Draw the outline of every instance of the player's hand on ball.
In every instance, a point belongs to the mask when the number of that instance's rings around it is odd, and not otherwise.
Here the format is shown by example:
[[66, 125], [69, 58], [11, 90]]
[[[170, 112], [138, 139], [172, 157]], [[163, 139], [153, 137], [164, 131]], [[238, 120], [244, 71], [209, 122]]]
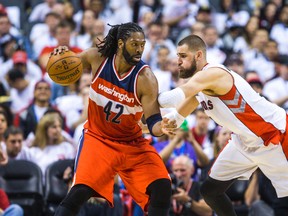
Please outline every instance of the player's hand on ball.
[[47, 63], [46, 69], [49, 76], [55, 83], [65, 86], [69, 85], [76, 82], [81, 76], [83, 71], [83, 67], [81, 59], [78, 55], [70, 50], [69, 50], [67, 46], [60, 46], [56, 48], [51, 53]]
[[59, 46], [52, 51], [54, 52], [51, 52], [49, 58], [54, 55], [62, 54], [63, 53], [69, 51], [69, 48], [66, 46]]

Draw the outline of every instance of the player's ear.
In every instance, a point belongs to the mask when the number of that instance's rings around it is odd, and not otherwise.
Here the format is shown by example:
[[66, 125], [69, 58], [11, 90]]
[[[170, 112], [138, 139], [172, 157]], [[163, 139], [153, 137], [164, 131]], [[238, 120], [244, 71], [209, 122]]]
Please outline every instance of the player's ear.
[[196, 60], [198, 60], [202, 59], [204, 55], [202, 50], [198, 50], [198, 52], [197, 50], [195, 56]]
[[118, 48], [121, 49], [123, 48], [124, 44], [123, 40], [121, 39], [119, 39], [118, 42]]

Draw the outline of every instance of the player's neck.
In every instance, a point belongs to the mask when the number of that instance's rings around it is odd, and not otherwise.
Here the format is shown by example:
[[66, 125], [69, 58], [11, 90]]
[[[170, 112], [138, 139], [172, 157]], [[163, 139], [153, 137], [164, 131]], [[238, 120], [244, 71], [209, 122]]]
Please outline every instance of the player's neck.
[[203, 70], [204, 67], [208, 65], [208, 62], [206, 61], [202, 61], [204, 62], [199, 62], [198, 68], [198, 72], [199, 71]]
[[133, 66], [127, 63], [125, 59], [124, 58], [117, 55], [116, 54], [115, 61], [115, 67], [117, 71], [118, 74], [120, 75], [124, 75], [128, 72], [130, 71]]

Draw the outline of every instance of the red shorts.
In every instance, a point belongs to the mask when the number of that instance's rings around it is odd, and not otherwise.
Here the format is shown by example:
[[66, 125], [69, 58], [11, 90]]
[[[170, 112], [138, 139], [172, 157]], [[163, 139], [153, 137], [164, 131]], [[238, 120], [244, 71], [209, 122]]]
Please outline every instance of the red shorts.
[[146, 193], [146, 189], [150, 183], [158, 179], [165, 178], [170, 179], [169, 175], [161, 158], [156, 151], [153, 146], [150, 145], [149, 141], [143, 138], [140, 138], [132, 142], [121, 142], [113, 141], [89, 134], [84, 132], [84, 136], [79, 148], [76, 160], [76, 170], [74, 178], [74, 185], [79, 184], [84, 184], [89, 186], [106, 199], [112, 207], [113, 205], [113, 188], [115, 175], [118, 173], [124, 183], [126, 188], [135, 201], [141, 206], [143, 210], [146, 209], [149, 197]]

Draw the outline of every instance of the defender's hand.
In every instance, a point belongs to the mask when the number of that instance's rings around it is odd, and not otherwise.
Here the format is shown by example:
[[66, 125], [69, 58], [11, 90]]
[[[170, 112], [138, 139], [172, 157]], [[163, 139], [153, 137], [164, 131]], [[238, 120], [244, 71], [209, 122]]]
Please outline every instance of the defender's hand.
[[175, 133], [176, 128], [177, 130], [177, 125], [175, 121], [173, 119], [172, 121], [167, 118], [164, 117], [162, 121], [161, 122], [161, 129], [164, 134], [172, 136], [170, 135], [173, 135], [174, 137]]

